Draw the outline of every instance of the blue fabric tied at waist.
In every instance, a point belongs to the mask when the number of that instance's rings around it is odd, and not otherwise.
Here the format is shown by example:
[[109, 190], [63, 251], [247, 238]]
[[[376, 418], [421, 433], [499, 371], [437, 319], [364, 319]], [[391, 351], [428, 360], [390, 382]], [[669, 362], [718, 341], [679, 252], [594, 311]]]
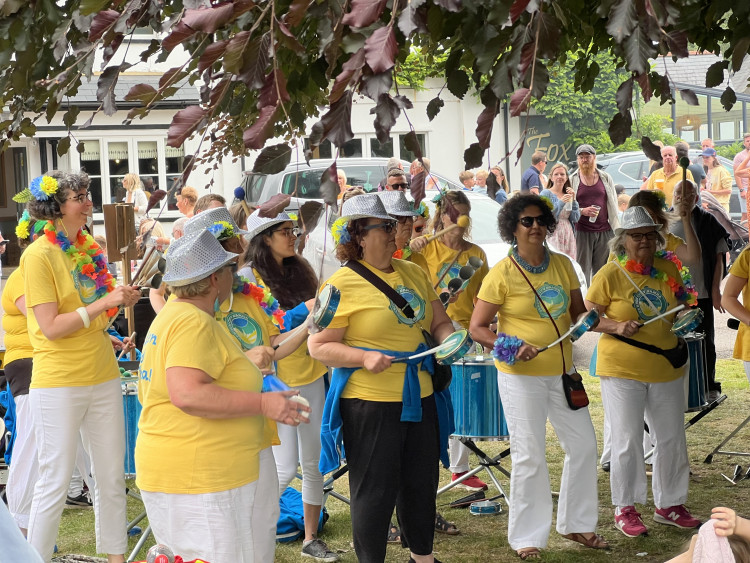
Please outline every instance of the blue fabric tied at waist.
[[[343, 443], [342, 422], [340, 410], [340, 398], [353, 372], [363, 368], [356, 368], [334, 368], [324, 407], [321, 429], [321, 455], [319, 465], [320, 472], [325, 474], [337, 469], [343, 457]], [[422, 358], [403, 360], [406, 366], [402, 399], [403, 405], [400, 421], [405, 422], [418, 422], [422, 421], [421, 390], [418, 374], [421, 368], [431, 374], [434, 372], [434, 363], [433, 354]], [[447, 389], [439, 393], [434, 393], [437, 410], [440, 433], [440, 460], [446, 468], [450, 465], [447, 451], [448, 439], [455, 429], [452, 403], [450, 393]], [[411, 356], [427, 350], [427, 346], [422, 342], [414, 352], [398, 352], [365, 348], [359, 348], [368, 351], [375, 351], [399, 359]]]

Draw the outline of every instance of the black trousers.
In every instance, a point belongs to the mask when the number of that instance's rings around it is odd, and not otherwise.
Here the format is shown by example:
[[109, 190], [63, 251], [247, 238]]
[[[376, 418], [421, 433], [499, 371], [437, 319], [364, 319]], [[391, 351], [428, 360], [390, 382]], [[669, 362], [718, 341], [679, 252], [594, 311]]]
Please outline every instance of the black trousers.
[[422, 399], [422, 422], [400, 422], [402, 402], [379, 402], [356, 399], [341, 399], [340, 404], [343, 427], [343, 438], [349, 473], [353, 541], [359, 563], [382, 563], [385, 559], [389, 525], [395, 505], [404, 543], [417, 555], [432, 554], [438, 480], [439, 446], [439, 431], [435, 401], [432, 395]]
[[703, 322], [699, 325], [698, 330], [703, 332], [705, 336], [706, 363], [708, 386], [708, 391], [715, 390], [721, 392], [721, 383], [715, 380], [716, 351], [715, 340], [714, 311], [711, 298], [698, 299], [697, 306], [703, 311], [704, 315]]

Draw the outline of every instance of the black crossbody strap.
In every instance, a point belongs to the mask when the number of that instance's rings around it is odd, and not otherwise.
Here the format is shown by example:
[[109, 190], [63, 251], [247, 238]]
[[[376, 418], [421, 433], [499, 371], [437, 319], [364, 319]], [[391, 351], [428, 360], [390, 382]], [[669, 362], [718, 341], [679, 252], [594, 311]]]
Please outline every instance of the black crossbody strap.
[[349, 268], [369, 282], [383, 293], [391, 301], [399, 308], [408, 319], [414, 319], [415, 313], [404, 297], [373, 272], [359, 262], [354, 260], [349, 260], [343, 265]]

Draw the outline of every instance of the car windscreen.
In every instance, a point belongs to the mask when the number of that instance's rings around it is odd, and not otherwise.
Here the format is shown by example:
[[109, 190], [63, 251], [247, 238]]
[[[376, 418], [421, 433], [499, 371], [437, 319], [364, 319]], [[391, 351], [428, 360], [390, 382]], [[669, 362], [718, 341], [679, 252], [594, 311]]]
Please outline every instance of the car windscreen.
[[[303, 198], [321, 198], [320, 189], [320, 180], [325, 169], [305, 169], [285, 174], [282, 181], [282, 193], [292, 195], [296, 191], [297, 196]], [[354, 165], [339, 167], [346, 174], [348, 186], [360, 186], [367, 192], [376, 191], [379, 183], [385, 175], [382, 167], [378, 165]]]
[[263, 187], [265, 185], [268, 175], [252, 173], [250, 174], [246, 174], [243, 180], [242, 186], [245, 190], [247, 200], [251, 202], [256, 202], [260, 199]]

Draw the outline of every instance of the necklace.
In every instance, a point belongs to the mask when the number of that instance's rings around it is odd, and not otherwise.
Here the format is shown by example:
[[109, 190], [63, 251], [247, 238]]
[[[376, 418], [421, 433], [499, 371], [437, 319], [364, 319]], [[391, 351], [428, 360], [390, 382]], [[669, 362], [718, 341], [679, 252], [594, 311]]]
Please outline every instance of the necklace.
[[529, 272], [529, 273], [538, 274], [545, 272], [549, 266], [550, 260], [550, 254], [546, 247], [544, 250], [544, 258], [542, 262], [539, 266], [533, 266], [520, 257], [517, 250], [517, 246], [511, 248], [511, 251], [509, 252], [519, 265]]
[[401, 249], [398, 250], [393, 253], [393, 258], [406, 260], [412, 255], [412, 251], [408, 245]]
[[[85, 234], [82, 229], [78, 231], [75, 242], [71, 242], [67, 236], [61, 232], [57, 232], [52, 222], [48, 221], [44, 227], [44, 232], [48, 241], [60, 247], [75, 265], [75, 276], [83, 275], [96, 283], [95, 293], [97, 300], [115, 289], [115, 281], [113, 277], [108, 271], [107, 264], [102, 250], [90, 234]], [[106, 311], [107, 317], [114, 317], [119, 311], [119, 307], [114, 307]]]
[[[678, 282], [675, 278], [662, 271], [657, 269], [653, 266], [647, 266], [639, 263], [633, 260], [628, 260], [624, 254], [617, 255], [618, 261], [627, 271], [662, 281], [668, 285], [678, 301], [684, 301], [688, 305], [695, 305], [697, 302], [697, 292], [690, 280], [689, 273], [686, 273], [687, 277], [687, 284]], [[682, 274], [682, 264], [673, 253], [665, 251], [658, 251], [655, 255], [655, 257], [671, 261], [676, 265], [679, 264], [678, 268]]]
[[251, 283], [248, 279], [241, 276], [236, 276], [233, 285], [233, 293], [240, 293], [253, 298], [279, 329], [284, 329], [284, 321], [285, 311], [281, 309], [278, 302], [267, 288]]

